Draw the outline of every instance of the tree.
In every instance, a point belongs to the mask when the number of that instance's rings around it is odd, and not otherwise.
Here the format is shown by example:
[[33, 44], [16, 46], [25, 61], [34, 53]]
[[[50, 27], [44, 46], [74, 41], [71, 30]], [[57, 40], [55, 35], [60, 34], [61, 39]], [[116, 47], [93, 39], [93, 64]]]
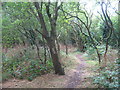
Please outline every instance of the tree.
[[[83, 40], [84, 33], [82, 31], [82, 25], [79, 24], [75, 22], [71, 22], [71, 25], [73, 29], [74, 36], [78, 49], [78, 51], [84, 52], [85, 51], [85, 47], [84, 44], [86, 40]], [[86, 35], [85, 34], [85, 36], [86, 36]]]
[[[14, 31], [16, 31], [16, 30], [22, 34], [22, 38], [23, 36], [25, 40], [26, 38], [26, 41], [29, 41], [29, 44], [34, 45], [37, 47], [38, 55], [40, 58], [39, 53], [39, 47], [38, 42], [41, 41], [45, 43], [44, 46], [45, 46], [44, 49], [45, 62], [44, 63], [46, 62], [46, 44], [49, 47], [51, 55], [52, 58], [55, 71], [56, 74], [63, 75], [65, 74], [59, 61], [60, 60], [59, 55], [59, 50], [58, 50], [56, 42], [57, 42], [56, 26], [58, 15], [58, 11], [61, 5], [58, 5], [58, 2], [54, 3], [49, 2], [47, 3], [43, 2], [39, 3], [40, 2], [29, 3], [21, 2], [17, 3], [15, 2], [13, 3], [4, 3], [5, 8], [4, 8], [6, 15], [8, 15], [10, 18], [10, 20], [14, 27]], [[51, 11], [51, 7], [53, 10], [52, 12], [48, 12]], [[43, 13], [43, 10], [47, 10], [45, 11]], [[51, 15], [49, 14], [52, 13]], [[47, 21], [48, 20], [50, 21]], [[49, 29], [50, 28], [52, 29]]]
[[[38, 18], [37, 18], [41, 25], [42, 31], [43, 32], [39, 32], [47, 42], [47, 44], [50, 50], [51, 56], [52, 58], [55, 71], [55, 74], [63, 75], [65, 74], [63, 69], [59, 61], [59, 57], [58, 53], [59, 55], [56, 44], [57, 39], [56, 28], [56, 24], [58, 16], [58, 10], [59, 10], [61, 5], [58, 6], [58, 2], [55, 2], [53, 13], [51, 15], [50, 8], [51, 4], [52, 6], [51, 2], [45, 3], [46, 11], [47, 15], [49, 19], [51, 29], [50, 31], [50, 35], [49, 33], [45, 22], [43, 12], [42, 14], [43, 6], [44, 3], [43, 2], [39, 3], [40, 2], [34, 2], [34, 5], [36, 9], [37, 15], [38, 13]], [[34, 14], [36, 14], [35, 11]]]
[[[73, 18], [74, 18], [74, 21], [78, 21], [83, 24], [84, 28], [88, 31], [87, 32], [92, 44], [96, 51], [98, 56], [99, 62], [100, 63], [101, 63], [101, 59], [99, 51], [97, 47], [97, 44], [96, 44], [94, 39], [91, 33], [90, 28], [91, 30], [92, 19], [91, 19], [93, 14], [92, 13], [90, 14], [91, 13], [87, 14], [89, 13], [84, 9], [83, 11], [80, 7], [80, 3], [78, 3], [74, 6], [76, 7], [75, 11], [69, 12], [68, 12], [62, 8], [62, 10], [66, 15], [67, 13], [68, 18], [67, 16], [68, 19]], [[83, 15], [83, 19], [82, 20], [79, 16], [82, 14]]]
[[[108, 12], [108, 7], [111, 5], [109, 1], [107, 2], [101, 1], [103, 2], [99, 2], [101, 7], [102, 14], [100, 13], [99, 13], [104, 24], [103, 27], [104, 25], [103, 30], [103, 38], [105, 42], [106, 46], [104, 56], [104, 66], [106, 66], [107, 60], [107, 54], [108, 48], [110, 44], [110, 39], [112, 43], [113, 42], [115, 43], [113, 44], [118, 44], [118, 53], [119, 51], [119, 33], [117, 36], [116, 30], [115, 32], [115, 27], [111, 18], [110, 14]], [[112, 45], [113, 47], [117, 45]], [[117, 31], [119, 32], [119, 30]], [[114, 38], [116, 39], [113, 39]], [[118, 42], [115, 42], [116, 41]]]
[[[101, 7], [102, 13], [101, 17], [103, 21], [105, 24], [106, 35], [105, 36], [106, 47], [104, 55], [104, 63], [106, 66], [107, 58], [107, 54], [109, 41], [111, 37], [113, 30], [114, 30], [112, 20], [111, 22], [110, 15], [109, 17], [107, 10], [108, 12], [107, 8], [108, 10], [108, 3], [102, 2], [101, 3]], [[105, 10], [104, 8], [103, 4], [104, 6], [105, 4]]]

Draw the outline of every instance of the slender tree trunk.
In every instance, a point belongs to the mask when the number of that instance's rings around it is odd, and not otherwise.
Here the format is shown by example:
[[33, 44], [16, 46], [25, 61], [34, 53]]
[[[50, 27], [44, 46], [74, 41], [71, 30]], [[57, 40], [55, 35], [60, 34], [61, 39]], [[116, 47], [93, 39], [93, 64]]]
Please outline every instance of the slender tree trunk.
[[43, 63], [41, 58], [40, 55], [40, 51], [39, 47], [37, 43], [35, 43], [35, 45], [37, 49], [37, 53], [39, 60], [40, 58], [41, 63]]
[[86, 27], [90, 38], [94, 47], [96, 50], [99, 61], [99, 64], [101, 64], [101, 57], [98, 49], [93, 39], [89, 29], [90, 28]]
[[46, 47], [44, 38], [43, 37], [44, 49], [44, 64], [46, 64], [47, 58], [46, 51]]
[[108, 40], [106, 43], [106, 49], [104, 55], [104, 63], [103, 67], [105, 67], [107, 62], [107, 57], [108, 45]]
[[68, 55], [68, 48], [66, 40], [64, 40], [64, 42], [66, 50], [66, 55]]
[[49, 58], [51, 58], [49, 47], [47, 47], [46, 50]]
[[[120, 36], [118, 38], [118, 58], [120, 58]], [[119, 35], [120, 35], [120, 15], [119, 13], [118, 15], [118, 27], [119, 31], [118, 29], [119, 33], [118, 31]], [[118, 12], [120, 13], [120, 0], [119, 0], [118, 5]]]

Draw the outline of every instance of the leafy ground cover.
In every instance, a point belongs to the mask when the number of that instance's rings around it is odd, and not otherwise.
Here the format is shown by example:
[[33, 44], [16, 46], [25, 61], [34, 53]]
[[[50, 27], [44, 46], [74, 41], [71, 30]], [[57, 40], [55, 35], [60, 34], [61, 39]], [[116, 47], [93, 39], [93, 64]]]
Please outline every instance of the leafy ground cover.
[[8, 79], [7, 81], [3, 82], [3, 88], [74, 88], [78, 87], [83, 88], [96, 87], [92, 84], [92, 80], [91, 76], [93, 76], [95, 74], [92, 69], [93, 68], [94, 68], [95, 63], [92, 63], [96, 61], [91, 61], [85, 60], [83, 55], [84, 55], [83, 53], [75, 52], [76, 51], [72, 52], [72, 51], [68, 54], [70, 55], [65, 55], [65, 51], [61, 52], [61, 62], [65, 69], [66, 75], [61, 76], [57, 75], [55, 75], [53, 71], [50, 72], [40, 76], [38, 76], [31, 81], [29, 81], [25, 79], [21, 80], [22, 79], [13, 78], [15, 79]]

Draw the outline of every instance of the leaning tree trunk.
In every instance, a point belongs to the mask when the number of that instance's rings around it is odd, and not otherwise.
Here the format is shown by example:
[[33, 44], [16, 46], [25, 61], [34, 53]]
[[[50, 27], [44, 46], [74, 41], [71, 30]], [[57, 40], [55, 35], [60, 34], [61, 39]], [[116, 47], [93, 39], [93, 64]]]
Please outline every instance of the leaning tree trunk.
[[59, 61], [59, 57], [57, 49], [55, 44], [55, 40], [49, 40], [48, 43], [50, 51], [51, 57], [52, 57], [53, 65], [55, 70], [55, 74], [64, 75], [65, 75], [64, 70], [61, 65]]

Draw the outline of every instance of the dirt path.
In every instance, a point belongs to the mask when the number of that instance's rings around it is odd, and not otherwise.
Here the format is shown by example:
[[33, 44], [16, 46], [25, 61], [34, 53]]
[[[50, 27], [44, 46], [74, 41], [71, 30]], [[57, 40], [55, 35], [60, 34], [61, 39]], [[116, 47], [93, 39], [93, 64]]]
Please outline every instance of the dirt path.
[[81, 81], [82, 77], [81, 79], [82, 75], [82, 71], [84, 70], [82, 70], [86, 65], [85, 61], [82, 57], [82, 56], [78, 54], [78, 55], [75, 56], [80, 60], [80, 63], [76, 69], [76, 72], [75, 70], [74, 74], [68, 82], [68, 86], [67, 84], [66, 88], [74, 88], [78, 85], [80, 85]]
[[72, 69], [68, 70], [66, 70], [66, 75], [61, 76], [53, 74], [54, 73], [48, 73], [50, 74], [43, 75], [39, 77], [38, 77], [32, 81], [30, 82], [26, 80], [17, 80], [19, 79], [14, 80], [12, 79], [7, 81], [3, 83], [2, 87], [5, 88], [84, 88], [91, 87], [91, 82], [89, 78], [89, 76], [91, 76], [90, 72], [91, 73], [92, 72], [88, 69], [90, 68], [88, 64], [86, 62], [82, 57], [82, 55], [78, 54], [76, 55], [77, 61], [75, 61], [79, 63], [78, 65], [77, 63], [77, 68]]

